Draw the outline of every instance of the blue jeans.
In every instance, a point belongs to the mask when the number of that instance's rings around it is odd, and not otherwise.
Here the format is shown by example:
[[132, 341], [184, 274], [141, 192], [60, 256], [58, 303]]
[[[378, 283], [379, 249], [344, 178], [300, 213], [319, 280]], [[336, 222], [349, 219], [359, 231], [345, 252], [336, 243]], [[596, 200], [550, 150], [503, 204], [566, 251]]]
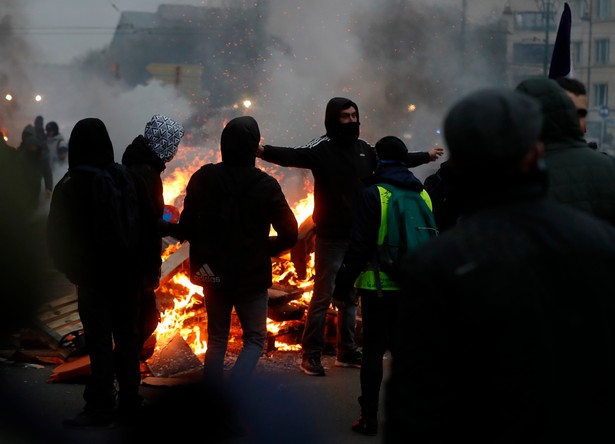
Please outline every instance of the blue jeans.
[[266, 290], [241, 295], [224, 293], [214, 294], [210, 291], [205, 292], [205, 303], [208, 321], [207, 330], [207, 349], [204, 361], [204, 378], [206, 382], [218, 387], [224, 383], [223, 376], [224, 363], [230, 331], [232, 311], [234, 307], [242, 329], [242, 348], [230, 373], [231, 379], [243, 382], [248, 379], [256, 367], [265, 346], [267, 333], [267, 318], [268, 294]]
[[[302, 340], [302, 353], [304, 358], [320, 358], [325, 345], [325, 335], [326, 315], [331, 303], [331, 298], [335, 283], [336, 275], [342, 264], [346, 250], [348, 246], [348, 241], [334, 240], [321, 237], [317, 235], [315, 239], [315, 273], [313, 294], [309, 304]], [[357, 310], [357, 306], [348, 305], [337, 312], [337, 356], [340, 357], [346, 353], [357, 349], [355, 341], [355, 334]]]

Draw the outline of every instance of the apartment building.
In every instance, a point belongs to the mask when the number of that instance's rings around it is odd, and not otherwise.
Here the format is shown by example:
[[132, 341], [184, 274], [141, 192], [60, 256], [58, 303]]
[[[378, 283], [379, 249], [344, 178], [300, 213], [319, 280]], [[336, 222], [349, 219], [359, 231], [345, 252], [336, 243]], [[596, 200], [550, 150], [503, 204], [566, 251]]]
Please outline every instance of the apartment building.
[[[615, 0], [568, 0], [572, 15], [571, 40], [571, 53], [573, 77], [585, 83], [588, 92], [589, 104], [587, 140], [597, 141], [600, 150], [615, 154]], [[514, 86], [521, 80], [530, 76], [547, 75], [551, 56], [564, 4], [562, 0], [508, 0], [504, 6], [503, 17], [507, 31], [507, 78], [510, 85]]]

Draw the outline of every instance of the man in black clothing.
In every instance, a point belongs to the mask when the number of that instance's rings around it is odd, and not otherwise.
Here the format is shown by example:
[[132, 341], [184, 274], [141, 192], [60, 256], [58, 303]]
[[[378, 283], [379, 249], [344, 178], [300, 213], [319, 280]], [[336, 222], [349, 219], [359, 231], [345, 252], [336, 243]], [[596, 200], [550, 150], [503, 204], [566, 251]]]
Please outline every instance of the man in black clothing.
[[[187, 186], [184, 206], [179, 223], [182, 234], [190, 243], [190, 271], [192, 283], [203, 287], [208, 320], [207, 325], [207, 349], [204, 362], [204, 378], [209, 387], [219, 388], [224, 382], [223, 371], [231, 324], [231, 313], [235, 310], [242, 328], [242, 348], [230, 374], [234, 389], [247, 384], [264, 349], [267, 332], [268, 289], [272, 284], [272, 258], [295, 245], [298, 234], [298, 223], [278, 183], [274, 178], [255, 167], [255, 152], [261, 139], [257, 122], [248, 115], [230, 120], [222, 132], [220, 145], [222, 158], [221, 163], [204, 165], [192, 175]], [[272, 227], [278, 236], [269, 236]]]
[[615, 307], [612, 271], [615, 267], [615, 228], [590, 214], [547, 198], [546, 172], [542, 167], [543, 143], [539, 140], [543, 119], [540, 103], [524, 94], [506, 89], [485, 89], [471, 94], [452, 106], [444, 121], [444, 133], [452, 164], [459, 175], [461, 216], [455, 225], [415, 251], [404, 262], [398, 279], [403, 292], [399, 300], [395, 353], [385, 391], [385, 443], [436, 443], [471, 442], [476, 444], [570, 442], [614, 442], [615, 389], [612, 376], [615, 372]]
[[[348, 244], [355, 200], [365, 186], [363, 180], [373, 174], [377, 165], [377, 156], [373, 146], [359, 138], [360, 131], [359, 110], [357, 104], [348, 98], [334, 97], [327, 104], [325, 115], [326, 134], [299, 148], [281, 147], [267, 145], [258, 147], [257, 156], [266, 161], [283, 166], [310, 169], [314, 178], [314, 207], [313, 220], [315, 224], [315, 271], [313, 295], [309, 305], [302, 340], [302, 360], [300, 368], [306, 375], [325, 376], [325, 370], [321, 363], [321, 357], [324, 349], [326, 317], [330, 305], [336, 274], [342, 263]], [[347, 304], [337, 310], [337, 355], [336, 366], [361, 368], [362, 354], [355, 341], [357, 305]], [[437, 159], [443, 152], [443, 148], [432, 148], [430, 152], [408, 153], [406, 163], [410, 168]]]
[[174, 227], [163, 219], [164, 205], [163, 186], [160, 174], [166, 169], [166, 164], [172, 160], [177, 153], [179, 144], [184, 133], [183, 126], [167, 116], [155, 115], [146, 124], [144, 134], [136, 137], [126, 149], [122, 157], [122, 163], [127, 166], [134, 179], [139, 200], [140, 226], [140, 236], [138, 245], [139, 259], [136, 264], [138, 275], [142, 277], [142, 285], [140, 293], [140, 340], [143, 359], [154, 349], [143, 351], [143, 345], [157, 327], [160, 317], [156, 301], [155, 291], [159, 284], [161, 269], [162, 237], [172, 235]]
[[116, 166], [113, 147], [105, 125], [99, 118], [85, 118], [76, 123], [70, 135], [68, 157], [68, 171], [57, 185], [51, 203], [47, 224], [47, 238], [50, 255], [57, 269], [65, 274], [70, 281], [77, 286], [79, 316], [83, 326], [84, 334], [91, 365], [91, 374], [86, 384], [83, 396], [86, 403], [84, 409], [75, 417], [65, 421], [66, 426], [75, 427], [108, 426], [114, 423], [116, 402], [115, 378], [118, 384], [118, 407], [121, 412], [138, 410], [142, 401], [138, 391], [141, 382], [138, 331], [138, 301], [139, 275], [135, 273], [136, 251], [132, 249], [120, 254], [102, 242], [105, 227], [98, 223], [101, 215], [98, 207], [105, 204], [96, 196], [93, 184], [99, 170], [113, 171]]

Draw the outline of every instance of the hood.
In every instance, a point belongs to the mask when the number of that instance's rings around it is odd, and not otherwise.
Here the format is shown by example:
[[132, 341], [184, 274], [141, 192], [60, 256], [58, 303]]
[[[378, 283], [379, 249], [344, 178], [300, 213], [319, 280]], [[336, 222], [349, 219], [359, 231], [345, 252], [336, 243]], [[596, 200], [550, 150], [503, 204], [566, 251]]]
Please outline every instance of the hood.
[[540, 102], [544, 116], [544, 121], [540, 138], [546, 144], [570, 140], [583, 141], [584, 134], [581, 129], [575, 104], [555, 80], [541, 77], [539, 78], [533, 78], [524, 80], [517, 85], [516, 90], [524, 93], [534, 98]]
[[138, 135], [126, 149], [121, 160], [122, 164], [129, 166], [131, 165], [144, 164], [151, 165], [156, 171], [161, 172], [166, 169], [166, 164], [151, 148], [144, 136]]
[[381, 163], [373, 175], [364, 180], [366, 186], [382, 183], [390, 184], [404, 189], [408, 189], [420, 192], [425, 188], [422, 183], [406, 166], [399, 163], [387, 164], [383, 164]]
[[451, 163], [460, 173], [478, 180], [488, 179], [493, 182], [505, 182], [511, 177], [519, 174], [522, 159], [535, 145], [541, 131], [543, 118], [538, 101], [517, 91], [500, 89], [483, 89], [469, 95], [454, 105], [448, 112], [444, 121], [444, 137], [448, 146]]
[[[343, 144], [354, 143], [358, 138], [360, 133], [359, 126], [359, 109], [357, 104], [348, 98], [338, 97], [331, 98], [326, 106], [325, 117], [325, 122], [326, 134], [334, 143]], [[357, 110], [357, 122], [343, 123], [339, 123], [340, 112], [351, 106]]]
[[86, 118], [79, 121], [72, 130], [68, 144], [69, 148], [68, 155], [69, 169], [81, 165], [93, 165], [101, 167], [107, 167], [114, 163], [114, 155], [113, 146], [105, 125], [99, 118]]
[[35, 127], [31, 124], [27, 124], [24, 128], [21, 135], [21, 141], [18, 150], [23, 151], [27, 151], [32, 154], [33, 153], [40, 153], [46, 149], [46, 143], [37, 137]]
[[235, 118], [228, 122], [222, 132], [221, 139], [221, 154], [223, 163], [236, 166], [255, 166], [255, 161], [256, 157], [255, 153], [261, 139], [259, 127], [255, 119], [249, 115]]

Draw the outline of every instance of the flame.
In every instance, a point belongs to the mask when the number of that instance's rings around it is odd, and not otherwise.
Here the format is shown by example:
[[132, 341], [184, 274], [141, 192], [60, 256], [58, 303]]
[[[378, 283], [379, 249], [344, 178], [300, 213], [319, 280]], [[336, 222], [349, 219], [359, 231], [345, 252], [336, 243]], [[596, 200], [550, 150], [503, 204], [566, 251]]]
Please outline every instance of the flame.
[[[185, 272], [180, 271], [159, 290], [173, 297], [172, 307], [165, 307], [161, 314], [161, 319], [155, 332], [158, 344], [163, 344], [179, 333], [196, 355], [202, 359], [207, 347], [206, 341], [202, 338], [207, 333], [201, 331], [201, 313], [205, 317], [203, 305], [204, 296], [202, 287], [192, 284]], [[188, 167], [177, 167], [163, 178], [163, 193], [165, 203], [175, 205], [181, 212], [186, 187], [192, 174], [204, 163], [219, 161], [212, 151], [199, 151], [194, 147], [184, 147], [179, 152], [184, 154], [178, 159]], [[279, 261], [273, 261], [272, 272], [274, 284], [293, 286], [304, 291], [298, 300], [292, 301], [288, 304], [307, 306], [312, 295], [311, 287], [313, 282], [314, 256], [313, 251], [306, 260], [306, 277], [299, 280], [295, 267], [288, 254], [281, 257]], [[314, 206], [313, 194], [310, 183], [306, 180], [304, 184], [305, 196], [291, 206], [299, 225], [311, 216]], [[267, 319], [267, 331], [274, 336], [288, 328], [289, 322], [277, 322]], [[275, 349], [285, 351], [301, 349], [299, 344], [288, 344], [275, 340]], [[178, 242], [167, 247], [161, 255], [163, 261], [171, 255], [182, 245]]]

